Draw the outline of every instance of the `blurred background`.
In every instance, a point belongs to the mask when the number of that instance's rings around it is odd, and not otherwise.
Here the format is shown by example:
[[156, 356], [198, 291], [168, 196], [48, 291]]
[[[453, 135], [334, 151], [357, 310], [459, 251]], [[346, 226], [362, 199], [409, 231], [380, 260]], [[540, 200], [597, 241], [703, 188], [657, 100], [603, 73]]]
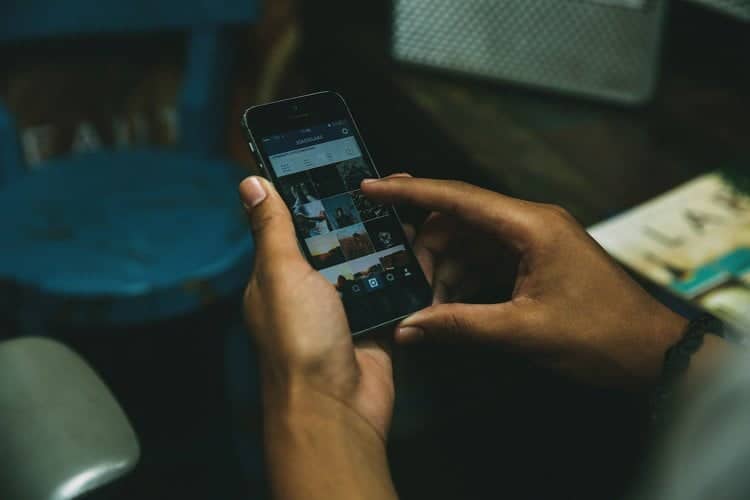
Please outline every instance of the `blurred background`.
[[[417, 176], [464, 180], [517, 197], [562, 205], [589, 227], [708, 172], [729, 168], [733, 185], [745, 187], [750, 145], [749, 5], [744, 1], [632, 0], [384, 0], [360, 2], [341, 0], [269, 0], [116, 2], [32, 0], [0, 6], [0, 290], [0, 341], [31, 334], [59, 339], [78, 351], [103, 379], [122, 406], [141, 441], [142, 459], [132, 474], [90, 494], [90, 498], [267, 498], [262, 462], [258, 390], [252, 350], [240, 318], [240, 292], [252, 266], [252, 245], [236, 195], [236, 183], [256, 168], [239, 127], [240, 113], [250, 105], [325, 89], [338, 90], [349, 103], [382, 175], [405, 170]], [[642, 396], [579, 386], [532, 367], [518, 357], [485, 349], [432, 347], [396, 353], [397, 405], [390, 451], [395, 483], [404, 498], [561, 498], [613, 498], [624, 495], [644, 458], [648, 431], [648, 401]], [[668, 294], [663, 298], [688, 315], [694, 307]], [[407, 210], [404, 218], [417, 223], [425, 214]]]

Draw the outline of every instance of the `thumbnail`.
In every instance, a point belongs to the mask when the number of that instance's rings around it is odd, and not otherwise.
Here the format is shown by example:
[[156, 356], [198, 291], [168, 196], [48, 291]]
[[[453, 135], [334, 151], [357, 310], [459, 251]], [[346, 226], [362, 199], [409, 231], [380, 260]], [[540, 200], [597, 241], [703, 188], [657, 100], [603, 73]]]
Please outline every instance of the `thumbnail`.
[[328, 219], [324, 206], [319, 200], [300, 206], [293, 211], [293, 218], [296, 226], [304, 239], [329, 233], [332, 229], [331, 223]]
[[294, 211], [298, 210], [302, 206], [311, 202], [319, 201], [315, 187], [307, 172], [303, 172], [297, 174], [281, 177], [278, 182], [280, 189], [280, 193], [289, 207]]
[[354, 277], [350, 267], [347, 262], [336, 266], [320, 270], [320, 273], [331, 283], [338, 288], [345, 283], [353, 281]]
[[368, 199], [363, 195], [361, 191], [356, 191], [351, 193], [354, 203], [362, 221], [366, 221], [372, 219], [382, 217], [389, 214], [388, 210], [385, 206]]
[[329, 233], [324, 235], [311, 238], [305, 240], [309, 252], [311, 256], [313, 267], [318, 270], [337, 265], [342, 263], [346, 260], [343, 253], [339, 241], [334, 233]]
[[326, 210], [329, 219], [333, 224], [335, 229], [341, 229], [361, 222], [359, 215], [354, 205], [351, 195], [348, 193], [325, 199], [322, 203]]
[[410, 262], [409, 254], [404, 246], [400, 246], [387, 251], [381, 252], [377, 254], [382, 265], [386, 270], [409, 266]]
[[382, 217], [365, 223], [365, 226], [376, 249], [379, 251], [388, 249], [404, 243], [402, 239], [402, 231], [398, 226], [398, 222], [393, 217]]
[[320, 167], [309, 171], [312, 182], [320, 198], [324, 198], [340, 194], [347, 191], [339, 172], [335, 165], [327, 165], [329, 166]]
[[373, 177], [373, 173], [361, 156], [357, 158], [341, 162], [337, 164], [337, 168], [343, 180], [347, 190], [351, 191], [359, 189], [363, 179]]
[[376, 273], [383, 271], [383, 268], [377, 255], [371, 255], [347, 263], [352, 271], [355, 280], [364, 279]]
[[340, 230], [336, 232], [340, 245], [347, 260], [355, 259], [375, 252], [374, 248], [363, 224], [358, 224]]

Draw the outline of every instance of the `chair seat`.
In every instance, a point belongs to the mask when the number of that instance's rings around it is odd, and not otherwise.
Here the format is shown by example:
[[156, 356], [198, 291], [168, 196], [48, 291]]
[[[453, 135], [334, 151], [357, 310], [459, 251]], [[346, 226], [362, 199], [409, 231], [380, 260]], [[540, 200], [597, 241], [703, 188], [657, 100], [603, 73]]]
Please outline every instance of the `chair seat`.
[[141, 322], [186, 312], [202, 303], [240, 288], [250, 270], [252, 245], [245, 217], [235, 192], [240, 173], [236, 167], [217, 160], [208, 160], [165, 150], [138, 150], [123, 152], [99, 152], [45, 163], [44, 168], [0, 189], [0, 280], [7, 280], [40, 295], [36, 298], [52, 308], [51, 313], [74, 320], [123, 323]]

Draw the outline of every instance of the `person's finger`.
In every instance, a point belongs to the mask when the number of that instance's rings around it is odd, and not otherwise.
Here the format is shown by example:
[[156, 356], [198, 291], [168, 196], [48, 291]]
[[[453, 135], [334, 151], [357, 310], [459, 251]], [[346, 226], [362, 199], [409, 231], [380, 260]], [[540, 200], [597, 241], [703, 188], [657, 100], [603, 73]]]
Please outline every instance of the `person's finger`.
[[461, 182], [403, 177], [394, 177], [381, 179], [365, 179], [362, 184], [362, 191], [366, 196], [382, 203], [409, 204], [431, 211], [435, 211], [455, 216], [472, 225], [492, 233], [500, 234], [511, 244], [517, 248], [523, 247], [532, 236], [536, 212], [532, 203], [512, 198]]
[[398, 326], [395, 338], [398, 343], [416, 343], [424, 340], [447, 341], [457, 341], [466, 340], [499, 343], [524, 349], [533, 339], [527, 334], [534, 329], [530, 327], [534, 317], [534, 312], [531, 306], [525, 306], [510, 302], [487, 305], [481, 304], [445, 304], [435, 305], [418, 312], [406, 319]]
[[[442, 258], [434, 267], [432, 284], [433, 290], [433, 303], [437, 304], [457, 301], [460, 297], [476, 290], [476, 284], [467, 282], [468, 273], [466, 264], [461, 260], [448, 256]], [[464, 287], [471, 286], [471, 290], [464, 291]]]
[[[421, 226], [413, 245], [415, 253], [431, 285], [437, 287], [438, 269], [449, 256], [457, 252], [463, 257], [470, 258], [466, 251], [466, 240], [465, 235], [466, 225], [455, 217], [433, 212]], [[445, 302], [445, 294], [435, 288], [435, 303]]]
[[414, 243], [436, 255], [441, 255], [449, 251], [453, 246], [465, 244], [464, 240], [466, 231], [466, 224], [455, 217], [445, 215], [437, 212], [433, 212], [427, 218], [421, 226]]
[[[393, 336], [383, 331], [375, 337], [359, 340], [355, 340], [355, 356], [361, 368], [371, 373], [378, 373], [387, 377], [392, 374], [393, 366], [392, 348], [393, 346]], [[387, 383], [387, 378], [380, 381]], [[371, 369], [373, 366], [378, 368], [375, 370]]]
[[394, 173], [384, 177], [380, 178], [366, 178], [361, 181], [360, 186], [360, 190], [365, 183], [371, 182], [377, 180], [391, 179], [398, 178], [414, 178], [411, 174], [404, 172], [400, 172], [398, 173]]
[[403, 227], [406, 238], [409, 243], [409, 244], [413, 244], [416, 236], [416, 231], [415, 227], [411, 224], [406, 223], [402, 225], [404, 226]]
[[392, 355], [393, 343], [393, 338], [391, 334], [382, 334], [375, 337], [361, 340], [357, 339], [355, 341], [355, 349], [358, 351], [370, 353], [376, 355], [381, 352], [385, 354], [390, 359]]
[[250, 220], [256, 249], [256, 265], [273, 265], [273, 263], [292, 258], [302, 258], [298, 245], [293, 224], [290, 213], [279, 194], [267, 180], [256, 176], [251, 176], [242, 181], [239, 186], [239, 194]]
[[432, 285], [432, 280], [434, 261], [434, 257], [430, 251], [425, 248], [420, 246], [417, 240], [413, 246], [413, 250], [419, 264], [429, 284]]
[[401, 177], [408, 178], [412, 178], [414, 177], [410, 174], [406, 172], [401, 172], [392, 174], [382, 178], [386, 179], [397, 178]]

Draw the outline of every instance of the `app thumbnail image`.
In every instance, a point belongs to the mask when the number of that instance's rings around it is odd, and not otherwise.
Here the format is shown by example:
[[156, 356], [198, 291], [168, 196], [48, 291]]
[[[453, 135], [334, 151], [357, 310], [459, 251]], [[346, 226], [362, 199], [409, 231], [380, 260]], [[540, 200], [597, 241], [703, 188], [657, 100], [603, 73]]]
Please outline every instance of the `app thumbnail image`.
[[362, 157], [340, 162], [337, 166], [339, 172], [348, 191], [359, 189], [363, 179], [373, 177], [373, 173]]
[[320, 198], [330, 197], [347, 191], [340, 175], [335, 165], [328, 165], [328, 166], [316, 168], [309, 171], [310, 177]]
[[281, 177], [279, 181], [281, 195], [294, 212], [300, 207], [304, 205], [315, 201], [319, 201], [315, 187], [307, 172], [303, 172], [297, 174]]
[[355, 207], [359, 213], [361, 220], [364, 221], [384, 216], [389, 214], [389, 210], [384, 206], [368, 199], [363, 195], [361, 191], [357, 191], [351, 194]]
[[363, 224], [358, 224], [338, 231], [336, 233], [342, 249], [347, 260], [355, 259], [369, 254], [374, 253], [374, 248]]
[[401, 231], [395, 218], [389, 217], [382, 217], [384, 218], [375, 219], [365, 223], [366, 228], [377, 251], [389, 249], [404, 243], [401, 235]]
[[364, 279], [375, 273], [381, 272], [383, 271], [383, 267], [377, 255], [371, 255], [347, 263], [349, 265], [355, 280]]
[[405, 247], [401, 246], [390, 251], [380, 252], [378, 255], [381, 263], [386, 270], [410, 265], [410, 259]]
[[361, 222], [359, 215], [355, 207], [351, 196], [348, 193], [323, 200], [323, 205], [325, 208], [329, 219], [333, 224], [335, 229], [341, 229]]
[[328, 219], [323, 204], [319, 201], [315, 201], [307, 204], [302, 205], [293, 211], [293, 215], [294, 221], [303, 238], [308, 238], [329, 233], [332, 229], [331, 223]]
[[338, 289], [342, 289], [348, 282], [351, 282], [355, 279], [348, 263], [344, 263], [339, 265], [321, 270], [320, 273], [332, 284]]
[[311, 238], [305, 240], [309, 252], [312, 258], [312, 266], [317, 269], [322, 269], [340, 264], [346, 260], [343, 253], [339, 241], [334, 233], [329, 233], [324, 235]]

